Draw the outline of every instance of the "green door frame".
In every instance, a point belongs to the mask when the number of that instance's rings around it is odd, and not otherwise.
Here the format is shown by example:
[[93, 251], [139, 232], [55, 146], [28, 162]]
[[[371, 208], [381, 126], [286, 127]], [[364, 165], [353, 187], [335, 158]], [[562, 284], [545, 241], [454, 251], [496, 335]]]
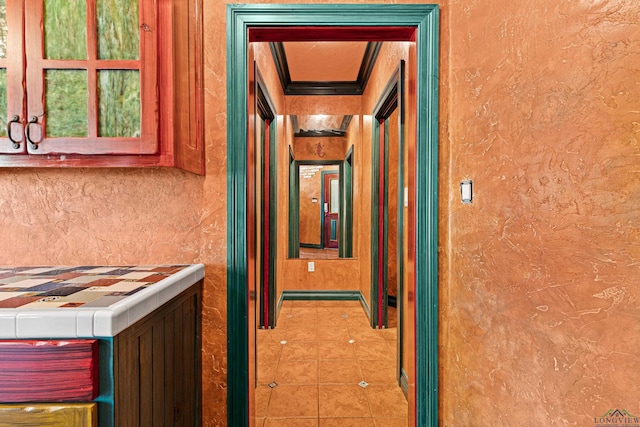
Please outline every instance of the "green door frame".
[[[262, 234], [257, 240], [262, 250], [262, 254], [259, 264], [261, 272], [262, 283], [258, 285], [261, 313], [256, 313], [260, 327], [265, 328], [274, 328], [276, 324], [276, 270], [277, 236], [277, 185], [277, 113], [263, 77], [256, 64], [254, 63], [255, 86], [254, 91], [256, 95], [256, 118], [262, 128], [261, 139], [255, 143], [261, 145], [261, 153], [268, 151], [268, 156], [261, 155], [262, 169], [261, 187], [259, 191], [263, 212], [260, 216], [262, 223]], [[265, 177], [269, 176], [268, 190], [269, 196], [265, 198]], [[267, 223], [264, 211], [265, 204], [268, 208], [269, 218]], [[265, 145], [265, 129], [268, 120], [268, 139]], [[265, 276], [268, 276], [266, 288], [264, 282]], [[265, 239], [269, 240], [266, 248]], [[268, 163], [264, 160], [268, 157]], [[265, 306], [267, 314], [265, 318]]]
[[[383, 244], [382, 254], [378, 249], [380, 245], [379, 222], [381, 212], [383, 217], [382, 241], [387, 242], [389, 234], [389, 162], [390, 140], [388, 123], [393, 112], [398, 110], [398, 131], [397, 140], [399, 156], [397, 167], [397, 184], [398, 190], [396, 202], [397, 210], [396, 248], [397, 270], [397, 325], [398, 329], [397, 352], [397, 375], [398, 381], [404, 392], [408, 393], [407, 375], [402, 364], [403, 359], [404, 305], [404, 292], [403, 231], [404, 209], [403, 205], [404, 171], [404, 160], [405, 85], [405, 64], [403, 59], [382, 91], [372, 114], [372, 169], [371, 242], [371, 257], [370, 318], [372, 327], [388, 327], [388, 271], [386, 267], [388, 262], [388, 244]], [[382, 196], [383, 208], [380, 212], [380, 186], [381, 178], [384, 189]], [[378, 268], [381, 261], [385, 267], [380, 278]], [[384, 164], [381, 165], [380, 151], [384, 151]], [[384, 122], [383, 135], [380, 135], [380, 122]]]
[[241, 427], [249, 425], [249, 372], [247, 257], [247, 190], [248, 58], [249, 30], [265, 27], [311, 27], [378, 27], [387, 34], [395, 34], [398, 30], [388, 31], [384, 27], [413, 28], [417, 49], [417, 145], [415, 155], [416, 175], [415, 271], [416, 343], [415, 379], [416, 425], [421, 426], [438, 426], [438, 231], [438, 79], [439, 5], [415, 4], [275, 4], [253, 5], [227, 5], [227, 192], [227, 373], [228, 377], [227, 400], [228, 425]]

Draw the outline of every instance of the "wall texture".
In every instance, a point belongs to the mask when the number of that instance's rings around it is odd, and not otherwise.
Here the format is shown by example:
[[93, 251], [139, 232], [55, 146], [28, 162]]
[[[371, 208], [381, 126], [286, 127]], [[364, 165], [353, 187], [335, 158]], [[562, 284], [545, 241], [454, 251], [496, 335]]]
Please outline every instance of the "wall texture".
[[[635, 0], [491, 0], [443, 0], [441, 13], [440, 282], [440, 416], [442, 425], [540, 426], [545, 425], [593, 425], [593, 418], [614, 407], [640, 414], [640, 387], [635, 376], [640, 370], [639, 293], [635, 285], [640, 275], [640, 233], [638, 201], [640, 196], [640, 4]], [[204, 1], [207, 177], [203, 178], [172, 170], [0, 170], [0, 264], [58, 264], [198, 262], [206, 263], [203, 323], [203, 425], [226, 426], [226, 142], [225, 1]], [[461, 205], [457, 183], [466, 177], [474, 181], [474, 204]]]
[[[449, 3], [450, 63], [450, 85], [441, 92], [450, 98], [449, 142], [450, 156], [451, 198], [443, 200], [442, 216], [450, 216], [450, 241], [442, 241], [443, 256], [449, 257], [450, 273], [442, 281], [442, 319], [441, 366], [442, 420], [445, 425], [593, 425], [594, 419], [612, 408], [625, 409], [633, 415], [640, 414], [640, 387], [634, 377], [640, 369], [639, 292], [636, 284], [640, 275], [639, 205], [640, 183], [640, 4], [636, 1], [546, 1], [457, 1]], [[474, 180], [474, 204], [462, 205], [454, 188], [465, 178]]]

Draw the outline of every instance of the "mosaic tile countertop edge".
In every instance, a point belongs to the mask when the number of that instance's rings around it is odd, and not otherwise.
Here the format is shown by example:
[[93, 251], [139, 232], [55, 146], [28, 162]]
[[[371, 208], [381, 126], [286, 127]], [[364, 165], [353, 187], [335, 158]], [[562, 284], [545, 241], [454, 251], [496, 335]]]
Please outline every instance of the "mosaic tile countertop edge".
[[0, 339], [81, 338], [112, 337], [193, 285], [204, 277], [204, 264], [186, 265], [87, 266], [9, 267], [0, 267]]

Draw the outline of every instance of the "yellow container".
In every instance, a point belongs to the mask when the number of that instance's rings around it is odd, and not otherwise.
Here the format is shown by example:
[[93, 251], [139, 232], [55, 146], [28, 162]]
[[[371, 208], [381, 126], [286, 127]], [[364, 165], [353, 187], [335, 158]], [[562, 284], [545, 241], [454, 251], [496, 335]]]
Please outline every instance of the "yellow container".
[[0, 404], [0, 427], [97, 427], [97, 405], [94, 403], [70, 403], [58, 404]]

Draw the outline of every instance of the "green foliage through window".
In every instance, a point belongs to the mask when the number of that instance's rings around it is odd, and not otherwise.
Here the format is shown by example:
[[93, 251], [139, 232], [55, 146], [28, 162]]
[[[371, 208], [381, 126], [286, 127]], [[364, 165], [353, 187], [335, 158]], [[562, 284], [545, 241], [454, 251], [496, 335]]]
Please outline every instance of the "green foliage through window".
[[139, 72], [130, 70], [103, 70], [98, 72], [99, 90], [99, 136], [106, 137], [140, 137], [141, 121], [140, 86]]
[[88, 133], [88, 101], [87, 74], [85, 70], [45, 70], [46, 119], [46, 136], [51, 137], [86, 137]]
[[44, 0], [44, 55], [46, 59], [82, 60], [87, 58], [86, 39], [86, 4], [85, 0]]
[[98, 59], [118, 59], [135, 60], [139, 58], [139, 47], [138, 2], [127, 0], [97, 0]]

